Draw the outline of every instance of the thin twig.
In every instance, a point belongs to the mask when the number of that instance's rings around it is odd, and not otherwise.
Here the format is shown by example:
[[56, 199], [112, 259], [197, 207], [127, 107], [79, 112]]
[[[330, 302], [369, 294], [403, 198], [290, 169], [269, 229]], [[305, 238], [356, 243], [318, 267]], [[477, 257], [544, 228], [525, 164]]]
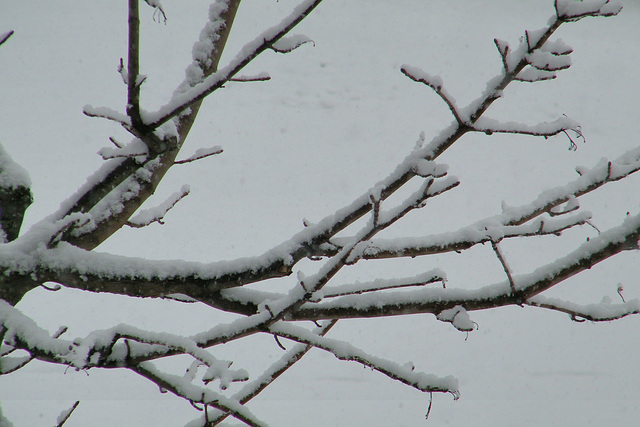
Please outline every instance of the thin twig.
[[516, 294], [516, 289], [514, 281], [512, 275], [508, 266], [496, 242], [492, 240], [491, 243], [493, 249], [503, 268], [507, 276], [511, 290], [514, 295]]

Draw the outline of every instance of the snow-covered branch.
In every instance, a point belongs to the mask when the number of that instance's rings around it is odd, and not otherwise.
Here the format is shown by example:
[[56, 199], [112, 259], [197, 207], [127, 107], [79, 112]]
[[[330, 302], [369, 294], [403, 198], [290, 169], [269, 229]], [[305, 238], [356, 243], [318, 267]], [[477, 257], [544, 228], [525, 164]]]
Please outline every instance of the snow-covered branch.
[[165, 373], [159, 370], [150, 362], [143, 362], [130, 367], [130, 370], [158, 385], [161, 389], [169, 391], [176, 395], [185, 399], [194, 404], [198, 403], [207, 406], [211, 406], [229, 414], [241, 421], [250, 426], [266, 426], [266, 424], [257, 418], [243, 405], [237, 400], [228, 398], [207, 388], [194, 385], [189, 380], [179, 376]]
[[622, 2], [618, 1], [604, 0], [585, 0], [578, 2], [567, 0], [556, 0], [555, 3], [556, 14], [559, 19], [569, 22], [577, 21], [586, 17], [598, 17], [596, 16], [608, 17], [617, 15], [622, 10]]
[[471, 128], [475, 131], [482, 132], [488, 135], [495, 133], [506, 133], [527, 135], [536, 136], [541, 136], [547, 138], [569, 130], [574, 130], [579, 133], [580, 128], [579, 124], [565, 116], [563, 116], [552, 122], [544, 122], [533, 126], [514, 122], [501, 123], [495, 120], [485, 117], [479, 118]]
[[610, 299], [605, 297], [602, 302], [594, 304], [583, 305], [548, 297], [539, 295], [530, 298], [523, 303], [526, 305], [548, 309], [565, 313], [570, 315], [572, 320], [577, 321], [583, 321], [587, 320], [595, 322], [610, 321], [622, 318], [632, 314], [636, 314], [640, 313], [640, 300], [637, 299], [617, 304], [612, 303]]
[[[586, 212], [561, 219], [557, 218], [538, 219], [523, 225], [506, 225], [510, 218], [504, 215], [487, 218], [457, 231], [421, 237], [408, 236], [394, 239], [376, 239], [366, 242], [366, 250], [362, 251], [361, 259], [379, 259], [401, 257], [411, 257], [466, 250], [476, 245], [491, 242], [498, 242], [503, 239], [551, 235], [557, 235], [570, 228], [585, 224], [591, 217], [590, 213]], [[315, 255], [330, 256], [343, 245], [343, 239], [332, 239], [333, 246], [326, 248], [324, 252], [319, 252]]]
[[184, 159], [180, 160], [174, 162], [174, 164], [182, 164], [189, 163], [205, 158], [222, 153], [223, 152], [222, 148], [218, 146], [207, 148], [201, 148], [195, 151], [195, 153], [188, 157]]
[[[242, 404], [246, 403], [256, 396], [302, 358], [314, 346], [310, 344], [298, 344], [292, 348], [277, 361], [270, 366], [258, 377], [254, 380], [245, 384], [241, 390], [234, 394], [233, 398], [237, 400]], [[199, 419], [203, 421], [207, 422], [211, 425], [217, 425], [225, 419], [229, 414], [221, 411], [217, 413], [210, 413]], [[317, 328], [312, 332], [320, 336], [324, 336], [337, 322], [337, 320], [332, 320]]]
[[516, 292], [513, 292], [509, 282], [489, 285], [472, 290], [447, 288], [426, 288], [414, 291], [387, 293], [382, 302], [376, 294], [347, 296], [335, 298], [330, 301], [303, 305], [290, 315], [290, 320], [313, 320], [341, 318], [379, 317], [405, 314], [428, 313], [437, 314], [457, 306], [463, 307], [468, 311], [481, 310], [523, 303], [533, 297], [579, 273], [623, 251], [639, 250], [640, 228], [640, 214], [626, 219], [622, 225], [603, 232], [585, 243], [567, 255], [528, 274], [513, 276]]
[[340, 340], [331, 339], [314, 334], [302, 328], [289, 324], [279, 324], [270, 327], [270, 331], [282, 337], [313, 346], [329, 352], [341, 360], [354, 361], [384, 374], [391, 378], [424, 392], [444, 392], [452, 394], [456, 400], [459, 396], [457, 380], [451, 376], [440, 377], [415, 371], [412, 363], [402, 366], [396, 363], [368, 354], [348, 343]]
[[130, 227], [138, 228], [147, 226], [154, 222], [157, 222], [162, 225], [164, 217], [176, 204], [190, 193], [190, 189], [188, 185], [184, 185], [180, 191], [172, 194], [161, 204], [153, 208], [143, 210], [130, 219], [127, 223]]
[[422, 83], [428, 86], [438, 94], [448, 107], [459, 125], [463, 127], [467, 125], [467, 121], [460, 114], [453, 98], [443, 87], [443, 82], [441, 76], [432, 76], [420, 69], [409, 65], [403, 65], [401, 68], [401, 72], [415, 82]]

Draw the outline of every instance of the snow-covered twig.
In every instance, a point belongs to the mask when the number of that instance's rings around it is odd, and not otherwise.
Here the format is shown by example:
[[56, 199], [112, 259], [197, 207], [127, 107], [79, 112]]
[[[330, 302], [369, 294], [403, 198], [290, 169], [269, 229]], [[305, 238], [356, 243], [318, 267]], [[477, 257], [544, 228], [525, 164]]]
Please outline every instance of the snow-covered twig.
[[[260, 393], [268, 386], [287, 370], [300, 360], [313, 346], [309, 344], [298, 344], [268, 368], [256, 379], [244, 385], [240, 391], [234, 394], [233, 398], [238, 400], [241, 404], [245, 404]], [[202, 420], [207, 422], [212, 426], [217, 425], [225, 419], [229, 414], [220, 411], [216, 414], [209, 413], [207, 419]], [[323, 337], [337, 322], [337, 320], [327, 322], [322, 326], [313, 332]]]
[[284, 324], [280, 323], [270, 327], [270, 331], [282, 337], [313, 346], [331, 353], [340, 360], [354, 361], [384, 374], [391, 378], [424, 392], [441, 392], [453, 394], [455, 400], [459, 398], [458, 384], [457, 380], [451, 376], [443, 377], [417, 372], [408, 366], [402, 366], [391, 361], [370, 355], [348, 343], [343, 341], [323, 337], [291, 324]]
[[578, 2], [569, 0], [556, 0], [554, 5], [558, 19], [567, 22], [572, 22], [577, 21], [586, 17], [598, 17], [596, 16], [608, 17], [617, 15], [622, 10], [622, 4], [620, 1], [602, 0], [586, 0]]
[[192, 162], [215, 155], [219, 154], [223, 152], [222, 148], [218, 146], [213, 146], [215, 147], [197, 149], [194, 154], [182, 160], [176, 161], [175, 160], [174, 164], [183, 164]]
[[[430, 255], [455, 251], [459, 252], [480, 244], [510, 238], [515, 238], [552, 235], [558, 235], [566, 229], [585, 224], [592, 216], [589, 212], [584, 213], [561, 219], [539, 219], [523, 225], [505, 225], [511, 218], [507, 216], [494, 216], [477, 222], [466, 227], [462, 227], [458, 231], [421, 237], [409, 236], [393, 239], [374, 239], [366, 244], [373, 249], [362, 252], [362, 259], [380, 259], [400, 257], [413, 257], [423, 255]], [[344, 239], [333, 239], [334, 247], [323, 252], [318, 252], [317, 255], [330, 256], [342, 247]]]
[[438, 76], [432, 76], [417, 67], [410, 66], [406, 64], [401, 67], [401, 72], [415, 82], [422, 83], [428, 86], [436, 92], [448, 107], [456, 120], [459, 126], [466, 126], [467, 122], [461, 115], [457, 108], [455, 101], [451, 95], [443, 88], [443, 80]]
[[311, 39], [304, 35], [299, 34], [295, 35], [284, 37], [279, 40], [271, 46], [272, 50], [278, 53], [288, 53], [307, 43], [311, 43], [315, 47], [315, 42]]
[[384, 290], [412, 287], [419, 287], [438, 282], [445, 284], [446, 276], [442, 270], [436, 269], [415, 276], [398, 279], [379, 279], [369, 282], [358, 282], [325, 288], [319, 295], [315, 295], [311, 302], [318, 302], [327, 298], [332, 298], [349, 295], [356, 295]]
[[132, 371], [156, 384], [162, 389], [169, 391], [176, 395], [185, 399], [192, 403], [199, 403], [216, 408], [227, 413], [250, 426], [266, 426], [267, 424], [258, 419], [243, 405], [238, 400], [228, 398], [207, 388], [195, 386], [190, 381], [186, 380], [182, 377], [165, 373], [160, 371], [149, 362], [144, 362], [128, 368]]
[[83, 109], [84, 114], [89, 117], [104, 118], [116, 122], [120, 124], [124, 127], [131, 127], [131, 121], [129, 117], [115, 110], [105, 107], [94, 107], [90, 105], [85, 105]]
[[572, 320], [580, 322], [586, 320], [595, 322], [610, 321], [622, 318], [632, 314], [636, 314], [640, 313], [640, 300], [635, 299], [621, 304], [613, 304], [610, 299], [604, 298], [602, 302], [594, 304], [583, 305], [557, 299], [545, 297], [541, 295], [537, 295], [524, 301], [526, 305], [548, 309], [565, 313], [570, 315]]
[[264, 32], [251, 42], [249, 42], [229, 64], [193, 87], [176, 94], [170, 103], [162, 107], [154, 113], [145, 114], [145, 126], [151, 129], [155, 129], [167, 121], [175, 117], [191, 105], [203, 99], [220, 88], [260, 54], [270, 48], [294, 28], [314, 9], [320, 4], [323, 0], [306, 0], [295, 8], [292, 13], [277, 25]]
[[243, 75], [229, 79], [229, 81], [236, 82], [254, 82], [269, 81], [271, 78], [269, 74], [267, 73], [260, 73], [260, 74], [249, 76], [245, 76]]
[[184, 185], [180, 191], [172, 194], [161, 204], [153, 208], [143, 210], [128, 221], [127, 220], [127, 225], [131, 227], [138, 228], [144, 227], [156, 222], [162, 225], [164, 224], [163, 220], [165, 215], [181, 200], [189, 194], [190, 190], [188, 185]]
[[541, 123], [532, 126], [521, 123], [509, 122], [505, 123], [501, 123], [495, 120], [484, 117], [478, 119], [472, 127], [472, 130], [490, 135], [494, 133], [503, 133], [518, 134], [534, 136], [541, 136], [547, 138], [569, 130], [579, 130], [579, 124], [563, 115], [554, 121]]
[[474, 290], [456, 289], [425, 288], [416, 291], [387, 294], [383, 302], [368, 295], [340, 297], [327, 302], [307, 304], [290, 314], [289, 320], [316, 320], [338, 318], [357, 318], [387, 316], [402, 314], [431, 313], [436, 314], [459, 305], [470, 311], [520, 304], [577, 274], [623, 251], [639, 249], [640, 231], [640, 214], [627, 218], [622, 225], [612, 228], [589, 240], [567, 255], [537, 269], [531, 273], [514, 277], [516, 292], [514, 293], [508, 282], [485, 286]]

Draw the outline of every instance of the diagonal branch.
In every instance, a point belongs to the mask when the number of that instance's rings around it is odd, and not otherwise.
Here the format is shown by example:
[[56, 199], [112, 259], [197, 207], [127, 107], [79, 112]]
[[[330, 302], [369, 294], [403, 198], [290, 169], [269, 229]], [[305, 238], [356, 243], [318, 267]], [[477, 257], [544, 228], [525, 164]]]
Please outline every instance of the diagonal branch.
[[570, 315], [572, 320], [580, 322], [587, 320], [595, 322], [610, 321], [622, 318], [632, 314], [636, 314], [640, 313], [640, 300], [633, 300], [625, 302], [621, 304], [613, 304], [609, 301], [605, 300], [601, 303], [585, 305], [578, 304], [568, 301], [545, 297], [541, 295], [537, 295], [534, 297], [530, 298], [523, 303], [526, 305], [553, 310], [568, 314]]
[[414, 371], [412, 367], [402, 366], [390, 361], [370, 355], [346, 342], [319, 336], [299, 327], [289, 324], [278, 324], [270, 327], [270, 331], [282, 337], [313, 346], [331, 353], [337, 358], [341, 360], [354, 361], [384, 374], [391, 378], [424, 392], [442, 392], [451, 393], [456, 400], [459, 396], [457, 380], [451, 376], [445, 377], [440, 377]]
[[329, 302], [306, 304], [290, 314], [287, 320], [316, 320], [338, 318], [361, 318], [423, 313], [432, 313], [436, 314], [459, 305], [470, 311], [519, 304], [623, 251], [639, 249], [640, 231], [640, 214], [626, 219], [623, 224], [604, 232], [588, 241], [569, 254], [526, 275], [517, 276], [513, 279], [517, 285], [515, 294], [512, 290], [508, 282], [485, 286], [474, 290], [429, 288], [416, 291], [387, 294], [383, 303], [376, 295], [351, 296], [333, 299]]
[[160, 108], [157, 112], [148, 114], [145, 118], [145, 125], [151, 129], [155, 129], [172, 118], [176, 117], [183, 111], [222, 87], [256, 57], [269, 48], [288, 33], [295, 27], [320, 4], [322, 0], [306, 0], [294, 9], [292, 13], [278, 25], [264, 32], [241, 50], [241, 54], [228, 65], [204, 80], [199, 84], [175, 97], [170, 103]]
[[[305, 345], [301, 344], [290, 350], [276, 362], [263, 372], [263, 374], [255, 380], [245, 385], [238, 393], [234, 394], [234, 398], [244, 405], [260, 393], [280, 376], [301, 359], [314, 346], [310, 344]], [[226, 419], [229, 414], [221, 412], [217, 414], [209, 414], [209, 418], [207, 419], [208, 425], [214, 426]], [[338, 320], [331, 320], [314, 332], [323, 337], [336, 324]]]

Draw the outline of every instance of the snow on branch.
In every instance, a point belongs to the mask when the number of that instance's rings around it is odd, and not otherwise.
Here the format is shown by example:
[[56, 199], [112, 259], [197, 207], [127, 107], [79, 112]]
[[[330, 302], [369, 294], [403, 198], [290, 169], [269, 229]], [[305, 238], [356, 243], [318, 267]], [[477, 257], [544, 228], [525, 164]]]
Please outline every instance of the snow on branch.
[[131, 227], [138, 228], [144, 227], [149, 225], [152, 223], [157, 222], [162, 225], [164, 224], [163, 220], [165, 215], [181, 200], [190, 193], [190, 189], [188, 185], [184, 185], [179, 192], [176, 192], [171, 195], [161, 204], [153, 208], [143, 210], [127, 221], [127, 225]]
[[228, 81], [237, 82], [254, 82], [269, 81], [271, 78], [269, 74], [265, 72], [263, 72], [258, 74], [249, 76], [241, 75], [237, 77], [232, 78]]
[[632, 314], [636, 314], [640, 313], [640, 300], [636, 299], [621, 303], [615, 304], [607, 297], [603, 298], [602, 302], [594, 304], [583, 305], [554, 298], [550, 298], [540, 295], [525, 300], [524, 304], [535, 307], [544, 308], [569, 314], [572, 320], [580, 322], [587, 320], [595, 322], [610, 321], [622, 318]]
[[[523, 123], [511, 122], [501, 123], [496, 120], [485, 117], [480, 118], [472, 125], [472, 130], [490, 135], [494, 133], [506, 133], [527, 135], [536, 136], [541, 136], [547, 138], [554, 136], [560, 133], [565, 133], [569, 130], [573, 131], [582, 138], [581, 130], [578, 123], [565, 115], [551, 122], [543, 122], [532, 126]], [[573, 147], [576, 144], [570, 138]]]
[[507, 225], [515, 225], [522, 224], [539, 215], [550, 211], [557, 207], [566, 203], [575, 198], [579, 197], [597, 189], [608, 183], [620, 180], [640, 170], [640, 146], [626, 152], [612, 162], [604, 158], [595, 166], [591, 168], [579, 167], [577, 171], [580, 177], [570, 183], [544, 191], [534, 201], [527, 205], [505, 208], [503, 212]]
[[238, 54], [228, 65], [189, 88], [183, 87], [175, 93], [171, 101], [154, 113], [146, 113], [144, 118], [145, 126], [154, 129], [176, 116], [193, 104], [203, 99], [221, 87], [232, 78], [261, 53], [270, 48], [296, 26], [316, 7], [320, 4], [322, 0], [305, 0], [295, 8], [290, 15], [285, 18], [277, 25], [265, 31], [259, 36], [244, 46]]
[[571, 64], [572, 64], [571, 59], [568, 55], [556, 55], [550, 52], [545, 52], [539, 49], [527, 55], [527, 62], [533, 67], [539, 70], [551, 72], [564, 70], [570, 68]]
[[574, 22], [586, 17], [595, 17], [599, 16], [606, 17], [616, 16], [622, 9], [622, 2], [618, 1], [604, 0], [583, 0], [579, 1], [565, 0], [555, 0], [555, 8], [558, 19], [568, 22]]
[[443, 88], [443, 82], [441, 76], [432, 76], [417, 67], [404, 64], [401, 68], [401, 72], [415, 82], [422, 83], [428, 86], [438, 94], [448, 107], [459, 125], [462, 126], [466, 126], [467, 120], [461, 116], [455, 103], [455, 99]]
[[193, 384], [186, 378], [162, 372], [155, 367], [151, 362], [142, 362], [130, 368], [130, 370], [158, 385], [161, 389], [170, 391], [174, 394], [187, 400], [193, 405], [197, 403], [207, 406], [211, 406], [229, 414], [241, 421], [250, 426], [267, 426], [267, 424], [258, 419], [243, 405], [237, 400], [228, 398], [207, 388], [197, 386]]
[[[409, 236], [393, 239], [376, 239], [366, 242], [366, 246], [361, 255], [361, 259], [380, 259], [400, 257], [412, 257], [424, 255], [430, 255], [455, 251], [459, 252], [470, 248], [476, 245], [491, 242], [499, 242], [503, 239], [551, 235], [559, 235], [567, 229], [584, 224], [592, 218], [590, 212], [586, 212], [575, 215], [558, 218], [538, 219], [522, 225], [508, 225], [503, 222], [509, 222], [509, 217], [496, 216], [485, 219], [456, 231], [421, 237]], [[343, 245], [343, 239], [334, 239], [333, 242], [336, 247], [323, 255], [330, 255]]]
[[57, 419], [57, 423], [56, 427], [62, 427], [70, 417], [75, 410], [78, 406], [80, 402], [81, 401], [77, 401], [69, 408], [64, 410], [58, 415]]
[[440, 377], [415, 371], [411, 363], [403, 366], [385, 359], [370, 355], [344, 341], [323, 337], [291, 324], [279, 323], [270, 327], [270, 331], [281, 337], [293, 340], [301, 343], [308, 344], [331, 353], [340, 360], [354, 361], [384, 374], [391, 378], [424, 392], [443, 392], [452, 394], [457, 401], [459, 395], [457, 379], [450, 376]]
[[378, 279], [368, 282], [358, 282], [336, 286], [332, 286], [325, 288], [312, 298], [311, 302], [316, 302], [326, 298], [331, 298], [349, 295], [359, 295], [365, 293], [391, 289], [405, 288], [410, 287], [419, 287], [434, 283], [440, 282], [444, 285], [446, 279], [446, 275], [441, 269], [434, 269], [415, 276], [399, 279]]
[[271, 46], [272, 50], [278, 53], [288, 53], [307, 43], [311, 43], [315, 47], [315, 42], [311, 39], [305, 35], [298, 34], [295, 35], [284, 37], [279, 40]]
[[[270, 366], [258, 377], [252, 381], [245, 384], [242, 389], [233, 395], [233, 398], [237, 400], [244, 405], [268, 386], [287, 370], [301, 359], [313, 346], [309, 344], [297, 344], [279, 359]], [[216, 414], [210, 412], [203, 417], [200, 417], [199, 421], [208, 422], [215, 426], [226, 418], [229, 414], [219, 410]], [[323, 337], [337, 322], [337, 320], [332, 320], [317, 328], [313, 332]]]
[[219, 146], [213, 146], [215, 147], [197, 149], [194, 154], [182, 160], [174, 161], [174, 164], [183, 164], [192, 162], [215, 155], [222, 153], [223, 149]]
[[508, 282], [484, 286], [476, 289], [428, 288], [412, 291], [387, 293], [383, 299], [375, 295], [364, 295], [340, 297], [327, 302], [307, 304], [290, 314], [290, 320], [313, 320], [337, 318], [357, 318], [387, 316], [402, 314], [431, 313], [437, 314], [459, 305], [470, 311], [520, 304], [573, 276], [623, 251], [640, 249], [640, 214], [626, 218], [622, 225], [603, 232], [587, 241], [567, 255], [539, 268], [528, 274], [514, 276], [515, 293]]
[[143, 163], [146, 159], [149, 153], [148, 146], [143, 141], [138, 138], [133, 139], [133, 141], [125, 146], [119, 146], [112, 137], [110, 140], [117, 146], [115, 147], [103, 147], [97, 152], [104, 160], [108, 160], [116, 158], [134, 158], [139, 163]]
[[94, 107], [90, 105], [85, 105], [83, 108], [83, 112], [86, 116], [90, 117], [103, 118], [116, 122], [126, 127], [131, 127], [131, 121], [129, 117], [115, 110], [105, 107]]

